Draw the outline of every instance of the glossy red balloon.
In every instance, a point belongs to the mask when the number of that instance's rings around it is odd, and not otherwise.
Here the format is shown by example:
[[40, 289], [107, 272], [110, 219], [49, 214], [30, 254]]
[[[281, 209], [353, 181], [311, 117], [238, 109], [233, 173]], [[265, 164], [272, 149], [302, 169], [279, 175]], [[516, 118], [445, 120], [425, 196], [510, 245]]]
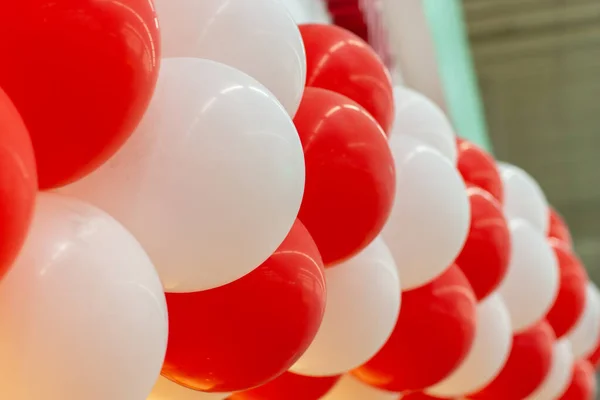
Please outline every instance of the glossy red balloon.
[[471, 218], [469, 234], [462, 250], [455, 262], [465, 274], [471, 285], [478, 300], [482, 300], [496, 289], [505, 277], [510, 259], [511, 245], [509, 228], [500, 203], [488, 192], [475, 186], [470, 186], [467, 191], [469, 198], [471, 210]]
[[504, 193], [503, 184], [494, 158], [488, 153], [474, 144], [464, 139], [457, 138], [458, 153], [457, 156], [457, 167], [459, 171], [466, 183], [482, 188], [493, 196], [502, 204]]
[[4, 276], [19, 252], [26, 237], [33, 213], [37, 188], [36, 164], [30, 138], [26, 128], [18, 112], [4, 91], [0, 90], [0, 279]]
[[354, 376], [367, 384], [389, 391], [398, 392], [422, 390], [442, 380], [458, 367], [469, 351], [474, 340], [476, 325], [476, 300], [468, 281], [460, 269], [454, 265], [441, 276], [425, 286], [403, 293], [401, 310], [397, 324], [389, 340], [379, 352], [364, 365], [353, 371]]
[[556, 239], [549, 240], [558, 261], [560, 276], [558, 294], [546, 318], [554, 330], [557, 338], [560, 338], [569, 332], [576, 324], [583, 312], [585, 306], [586, 292], [586, 288], [588, 277], [586, 270], [577, 256], [568, 246], [566, 243]]
[[306, 166], [306, 182], [304, 196], [298, 218], [304, 223], [316, 242], [326, 266], [340, 262], [354, 255], [367, 246], [381, 231], [391, 211], [395, 194], [395, 173], [393, 157], [384, 133], [379, 126], [365, 110], [350, 99], [331, 91], [317, 88], [306, 88], [302, 101], [294, 119], [304, 150]]
[[579, 360], [574, 364], [573, 373], [570, 384], [563, 395], [557, 400], [593, 400], [596, 389], [595, 373], [592, 366], [587, 360]]
[[600, 342], [599, 340], [598, 344], [594, 350], [587, 359], [592, 365], [594, 368], [598, 368], [599, 365], [600, 367]]
[[341, 376], [327, 377], [311, 377], [299, 375], [289, 372], [287, 372], [274, 380], [260, 387], [246, 391], [233, 394], [228, 400], [317, 400], [321, 398], [331, 390], [339, 380]]
[[16, 105], [31, 135], [37, 161], [40, 187], [44, 189], [61, 186], [84, 176], [109, 158], [130, 135], [143, 115], [154, 89], [160, 57], [158, 25], [151, 0], [131, 0], [109, 1], [87, 0], [18, 0], [3, 3], [0, 19], [0, 53], [6, 62], [0, 63], [0, 84]]
[[372, 48], [364, 41], [353, 33], [335, 25], [307, 24], [299, 26], [306, 50], [307, 68], [306, 86], [327, 89], [341, 94], [355, 101], [367, 110], [381, 126], [385, 132], [389, 132], [394, 118], [394, 99], [391, 78], [386, 67]]
[[542, 321], [532, 327], [514, 336], [511, 350], [508, 360], [498, 376], [489, 384], [477, 394], [469, 395], [470, 399], [485, 400], [521, 400], [526, 398], [542, 384], [550, 371], [552, 360], [552, 350], [556, 338], [552, 329], [546, 321]]
[[270, 381], [288, 370], [307, 348], [314, 338], [322, 320], [326, 298], [326, 292], [323, 266], [316, 245], [303, 225], [297, 220], [289, 235], [273, 255], [254, 271], [242, 278], [227, 285], [206, 291], [190, 293], [166, 293], [169, 315], [169, 339], [166, 357], [162, 372], [163, 376], [188, 388], [209, 392], [231, 392], [247, 390]]
[[565, 243], [568, 247], [573, 248], [573, 243], [571, 234], [567, 225], [563, 218], [554, 208], [550, 207], [549, 210], [549, 220], [550, 218], [548, 237], [557, 239]]

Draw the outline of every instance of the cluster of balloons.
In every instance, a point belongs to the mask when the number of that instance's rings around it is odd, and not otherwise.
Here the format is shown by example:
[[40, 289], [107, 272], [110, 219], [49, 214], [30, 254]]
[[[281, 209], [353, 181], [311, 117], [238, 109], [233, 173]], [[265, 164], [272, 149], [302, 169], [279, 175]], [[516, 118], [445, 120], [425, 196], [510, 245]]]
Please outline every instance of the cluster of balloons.
[[348, 31], [329, 25], [297, 25], [281, 0], [163, 0], [79, 1], [19, 0], [0, 14], [0, 34], [15, 39], [0, 43], [7, 62], [0, 65], [0, 321], [0, 398], [19, 400], [371, 400], [426, 399], [521, 400], [590, 400], [595, 393], [594, 369], [600, 362], [600, 293], [575, 254], [568, 227], [548, 203], [536, 181], [520, 168], [500, 162], [473, 144], [457, 137], [445, 114], [427, 98], [405, 87], [393, 87], [387, 69], [367, 43]]

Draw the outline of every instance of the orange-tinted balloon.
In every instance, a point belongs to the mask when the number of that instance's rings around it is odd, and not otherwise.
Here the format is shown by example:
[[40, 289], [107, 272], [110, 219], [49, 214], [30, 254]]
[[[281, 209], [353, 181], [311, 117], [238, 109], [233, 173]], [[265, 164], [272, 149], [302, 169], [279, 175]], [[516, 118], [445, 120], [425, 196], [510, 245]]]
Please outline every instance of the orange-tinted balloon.
[[565, 392], [558, 400], [592, 400], [594, 397], [596, 386], [594, 369], [588, 361], [584, 360], [579, 360], [574, 364], [572, 377], [569, 385]]
[[341, 94], [355, 101], [367, 110], [381, 126], [385, 132], [389, 132], [393, 122], [394, 114], [394, 102], [391, 78], [386, 67], [371, 47], [359, 37], [349, 31], [334, 25], [308, 24], [299, 26], [306, 50], [307, 66], [307, 73], [306, 86], [327, 89]]
[[246, 391], [233, 394], [228, 400], [318, 400], [330, 391], [333, 386], [339, 381], [340, 376], [326, 377], [311, 377], [299, 375], [289, 372], [287, 372], [274, 380], [257, 388]]
[[313, 237], [320, 251], [326, 266], [341, 262], [362, 250], [380, 233], [391, 211], [395, 194], [395, 171], [393, 157], [384, 133], [372, 117], [359, 105], [346, 97], [328, 90], [316, 88], [306, 88], [303, 98], [294, 120], [304, 149], [306, 168], [306, 180], [304, 196], [300, 210], [299, 217]]
[[6, 62], [0, 63], [0, 84], [16, 105], [31, 135], [37, 161], [40, 188], [58, 187], [73, 181], [90, 172], [110, 157], [130, 135], [140, 120], [152, 95], [157, 76], [160, 57], [158, 25], [151, 0], [98, 1], [94, 0], [20, 0], [4, 2], [0, 16], [0, 53]]
[[466, 277], [457, 266], [453, 265], [442, 275], [429, 284], [402, 294], [402, 306], [397, 324], [389, 340], [379, 352], [364, 365], [353, 371], [353, 375], [367, 384], [386, 390], [396, 392], [419, 390], [429, 387], [447, 377], [465, 358], [473, 343], [476, 326], [476, 299]]
[[527, 398], [546, 379], [551, 367], [553, 346], [556, 338], [552, 329], [546, 321], [542, 321], [532, 327], [514, 336], [510, 354], [508, 360], [498, 376], [483, 389], [476, 394], [469, 395], [470, 399], [487, 400], [521, 400]]
[[564, 242], [571, 248], [573, 247], [573, 243], [571, 234], [567, 225], [562, 216], [554, 208], [550, 207], [549, 210], [549, 220], [550, 218], [549, 226], [548, 237], [557, 239]]
[[510, 259], [511, 245], [508, 224], [503, 212], [501, 204], [489, 192], [474, 186], [469, 186], [468, 192], [471, 209], [471, 218], [469, 234], [461, 252], [455, 261], [464, 273], [469, 281], [478, 300], [481, 300], [490, 294], [499, 286], [506, 274]]
[[323, 265], [316, 246], [305, 227], [297, 220], [289, 235], [273, 255], [254, 271], [242, 278], [227, 285], [210, 290], [192, 293], [166, 293], [169, 315], [169, 339], [166, 357], [162, 373], [166, 378], [192, 389], [209, 392], [231, 392], [247, 390], [270, 381], [288, 370], [307, 348], [315, 336], [323, 317], [326, 295]]
[[420, 391], [415, 392], [404, 393], [400, 399], [403, 400], [453, 400], [449, 398], [441, 398], [432, 396]]
[[4, 91], [0, 90], [0, 279], [4, 276], [19, 252], [27, 235], [33, 212], [37, 187], [36, 167], [33, 150], [28, 132], [18, 112]]
[[464, 139], [457, 138], [458, 153], [457, 160], [457, 167], [466, 183], [482, 188], [493, 196], [502, 204], [504, 193], [503, 184], [494, 158], [488, 153], [474, 144]]
[[582, 314], [585, 306], [586, 294], [586, 287], [588, 279], [587, 273], [581, 262], [577, 256], [569, 247], [565, 242], [555, 239], [549, 240], [558, 261], [560, 275], [559, 288], [558, 294], [546, 318], [554, 330], [557, 338], [561, 338], [573, 328]]

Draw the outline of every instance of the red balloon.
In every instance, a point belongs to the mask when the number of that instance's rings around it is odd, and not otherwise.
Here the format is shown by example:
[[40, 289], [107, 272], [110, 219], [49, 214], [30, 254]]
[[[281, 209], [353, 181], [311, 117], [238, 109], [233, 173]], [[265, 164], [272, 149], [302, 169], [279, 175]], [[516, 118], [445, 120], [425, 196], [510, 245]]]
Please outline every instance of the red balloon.
[[339, 380], [341, 376], [327, 377], [311, 377], [299, 375], [289, 372], [287, 372], [274, 380], [260, 387], [246, 391], [233, 394], [228, 400], [318, 400], [330, 391]]
[[550, 207], [549, 210], [549, 220], [550, 218], [548, 237], [557, 239], [565, 243], [568, 247], [573, 248], [573, 243], [571, 234], [567, 225], [563, 218], [554, 208]]
[[387, 141], [380, 127], [364, 109], [348, 98], [327, 90], [307, 87], [294, 120], [304, 149], [306, 168], [306, 182], [304, 196], [298, 217], [305, 225], [315, 240], [326, 265], [331, 265], [347, 259], [366, 247], [381, 231], [391, 211], [395, 194], [395, 173], [393, 157]]
[[425, 286], [403, 293], [402, 306], [397, 324], [389, 340], [379, 352], [364, 365], [352, 372], [357, 378], [374, 387], [394, 392], [422, 390], [444, 379], [460, 365], [470, 349], [474, 340], [476, 325], [476, 300], [468, 281], [460, 269], [454, 264], [441, 276]]
[[485, 400], [521, 400], [526, 398], [538, 388], [546, 378], [551, 369], [553, 345], [556, 339], [553, 330], [546, 321], [542, 321], [532, 327], [514, 336], [511, 350], [508, 360], [499, 375], [489, 384], [477, 394], [469, 395], [470, 399]]
[[559, 284], [559, 291], [554, 303], [546, 317], [553, 329], [557, 337], [560, 338], [569, 332], [576, 324], [583, 312], [585, 305], [588, 276], [585, 269], [575, 253], [570, 249], [566, 243], [556, 239], [550, 239], [549, 241], [553, 249], [559, 264], [560, 279]]
[[297, 220], [289, 235], [273, 255], [254, 271], [242, 278], [227, 285], [213, 289], [194, 293], [166, 293], [169, 315], [169, 339], [166, 357], [162, 372], [163, 376], [185, 387], [206, 392], [232, 392], [246, 390], [263, 384], [274, 379], [289, 369], [308, 347], [314, 338], [322, 320], [326, 298], [326, 292], [323, 265], [316, 246], [305, 227]]
[[394, 118], [394, 99], [391, 78], [386, 67], [372, 48], [364, 41], [353, 33], [335, 25], [307, 24], [299, 26], [306, 50], [307, 68], [306, 86], [327, 89], [341, 94], [355, 101], [367, 110], [381, 126], [385, 132], [389, 132]]
[[18, 254], [26, 238], [34, 208], [37, 185], [36, 167], [34, 155], [30, 138], [26, 128], [18, 112], [4, 91], [0, 90], [0, 279], [4, 276]]
[[141, 118], [152, 95], [157, 76], [160, 57], [158, 25], [151, 0], [98, 1], [94, 0], [19, 0], [4, 2], [0, 16], [0, 53], [6, 62], [0, 63], [0, 84], [14, 102], [30, 132], [38, 167], [40, 188], [44, 189], [61, 186], [81, 178], [107, 160], [131, 134]]
[[453, 399], [435, 397], [427, 394], [423, 392], [418, 391], [416, 392], [404, 393], [400, 399], [403, 400], [451, 400]]
[[587, 360], [579, 360], [574, 364], [572, 378], [570, 383], [564, 394], [558, 400], [593, 400], [596, 389], [595, 373], [592, 366]]
[[457, 167], [459, 171], [466, 183], [482, 188], [493, 196], [502, 204], [504, 193], [503, 184], [494, 158], [488, 153], [474, 144], [464, 139], [457, 138], [458, 153], [457, 162]]
[[600, 342], [599, 340], [598, 344], [594, 350], [587, 359], [592, 365], [594, 368], [598, 368], [600, 364]]
[[471, 218], [469, 234], [462, 250], [455, 262], [465, 274], [471, 285], [478, 300], [482, 300], [498, 287], [507, 273], [511, 249], [510, 234], [507, 221], [504, 215], [501, 204], [488, 192], [477, 187], [469, 186], [468, 191], [471, 210]]

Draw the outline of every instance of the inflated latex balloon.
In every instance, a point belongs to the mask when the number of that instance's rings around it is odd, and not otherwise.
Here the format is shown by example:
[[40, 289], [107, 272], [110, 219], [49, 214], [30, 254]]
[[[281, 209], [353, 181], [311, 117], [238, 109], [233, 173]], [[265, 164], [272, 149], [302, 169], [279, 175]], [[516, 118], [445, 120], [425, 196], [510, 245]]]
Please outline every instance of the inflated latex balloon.
[[574, 365], [571, 380], [565, 392], [562, 394], [558, 400], [592, 400], [596, 398], [596, 379], [594, 369], [588, 361], [584, 360], [578, 360]]
[[153, 6], [150, 0], [84, 1], [18, 0], [4, 7], [0, 17], [0, 36], [11, 39], [0, 42], [0, 54], [13, 61], [0, 64], [0, 85], [10, 97], [21, 114], [31, 136], [38, 166], [40, 188], [57, 187], [71, 182], [89, 173], [112, 156], [131, 134], [143, 115], [154, 90], [160, 58], [159, 33]]
[[230, 392], [247, 390], [263, 384], [279, 376], [293, 365], [314, 339], [324, 314], [326, 297], [324, 269], [316, 245], [303, 225], [297, 220], [286, 239], [273, 255], [253, 272], [227, 285], [210, 290], [192, 293], [166, 293], [169, 312], [169, 341], [162, 375], [189, 388], [209, 392]]
[[456, 259], [457, 264], [465, 274], [470, 283], [478, 300], [482, 300], [495, 290], [501, 283], [507, 273], [511, 251], [511, 244], [509, 228], [500, 203], [490, 194], [482, 189], [472, 186], [467, 191], [469, 197], [471, 214], [470, 228], [467, 239], [460, 253]]
[[493, 294], [477, 305], [477, 327], [474, 342], [463, 362], [446, 378], [440, 382], [426, 389], [426, 393], [441, 397], [457, 397], [478, 391], [491, 382], [500, 372], [509, 356], [512, 340], [512, 331], [508, 311], [499, 295]]
[[400, 394], [382, 390], [366, 385], [350, 375], [344, 375], [328, 394], [320, 399], [323, 400], [392, 400], [400, 400]]
[[563, 394], [569, 385], [572, 374], [572, 370], [574, 363], [574, 359], [569, 340], [562, 339], [555, 342], [553, 347], [552, 362], [550, 370], [542, 384], [531, 394], [527, 398], [527, 400], [555, 400]]
[[413, 137], [434, 148], [447, 158], [454, 164], [457, 162], [457, 153], [456, 138], [451, 124], [448, 118], [442, 110], [432, 101], [420, 93], [404, 87], [398, 86], [394, 88], [395, 112], [395, 116], [390, 135], [407, 135]]
[[[368, 384], [382, 389], [397, 392], [424, 389], [442, 380], [458, 367], [468, 354], [476, 336], [476, 299], [465, 276], [457, 266], [452, 266], [445, 273], [429, 284], [414, 290], [403, 292], [403, 302], [399, 318], [391, 337], [379, 352], [364, 365], [353, 371], [354, 376]], [[500, 327], [504, 321], [501, 317], [496, 324]]]
[[600, 364], [600, 337], [595, 348], [587, 358], [588, 361], [597, 369]]
[[571, 234], [567, 225], [563, 218], [554, 208], [550, 207], [549, 210], [549, 218], [548, 237], [557, 239], [565, 243], [569, 248], [573, 248], [573, 242]]
[[527, 221], [542, 234], [546, 235], [549, 223], [548, 212], [548, 204], [543, 191], [533, 177], [519, 167], [505, 163], [498, 163], [498, 165], [504, 188], [504, 209], [508, 217], [512, 219], [516, 218], [523, 219]]
[[225, 400], [229, 395], [225, 393], [209, 393], [192, 390], [177, 384], [161, 376], [160, 376], [147, 400]]
[[335, 267], [326, 270], [327, 296], [326, 310], [322, 323], [314, 340], [308, 349], [290, 370], [303, 375], [318, 376], [339, 375], [357, 367], [369, 360], [385, 343], [391, 334], [398, 319], [401, 298], [400, 281], [392, 255], [381, 238], [377, 238], [371, 245], [351, 259]]
[[0, 320], [2, 324], [2, 339], [0, 343], [0, 398], [15, 400], [48, 399], [124, 400], [145, 399], [159, 374], [167, 342], [167, 311], [161, 284], [149, 258], [135, 238], [110, 216], [91, 206], [73, 199], [42, 192], [38, 197], [31, 231], [14, 266], [0, 285]]
[[31, 222], [37, 189], [37, 179], [35, 159], [30, 138], [26, 128], [18, 112], [6, 94], [0, 88], [0, 213], [0, 280], [10, 267], [20, 250], [25, 240]]
[[457, 167], [462, 177], [468, 184], [476, 186], [488, 192], [502, 204], [504, 200], [504, 189], [502, 179], [496, 162], [490, 154], [474, 144], [462, 138], [457, 138], [458, 158]]
[[512, 251], [508, 271], [499, 289], [511, 316], [513, 331], [518, 332], [523, 331], [541, 320], [549, 311], [557, 296], [559, 288], [559, 271], [557, 259], [550, 245], [542, 234], [529, 223], [521, 219], [516, 219], [509, 222]]
[[586, 297], [586, 287], [588, 280], [588, 275], [577, 255], [570, 250], [567, 243], [556, 239], [550, 239], [550, 243], [558, 261], [560, 276], [559, 291], [555, 301], [546, 318], [554, 330], [557, 338], [561, 337], [568, 333], [575, 325], [579, 320], [584, 310]]
[[111, 160], [85, 179], [63, 189], [67, 193], [86, 200], [104, 209], [121, 222], [138, 238], [151, 257], [168, 292], [189, 292], [217, 287], [244, 276], [266, 260], [283, 240], [294, 222], [302, 199], [304, 184], [304, 161], [301, 144], [291, 119], [281, 105], [261, 84], [241, 72], [221, 64], [206, 60], [186, 58], [164, 59], [156, 92], [149, 109], [135, 134]]
[[306, 73], [306, 60], [302, 39], [298, 28], [283, 2], [279, 0], [154, 0], [160, 23], [163, 52], [163, 57], [192, 57], [213, 60], [232, 66], [255, 78], [274, 94], [284, 106], [290, 115], [294, 115], [300, 102], [305, 83]]
[[468, 235], [470, 218], [469, 201], [465, 185], [453, 164], [437, 151], [408, 135], [395, 135], [390, 138], [390, 144], [394, 156], [396, 169], [396, 195], [390, 218], [384, 228], [382, 235], [393, 254], [402, 280], [403, 290], [410, 290], [426, 284], [442, 274], [454, 260], [461, 250]]
[[389, 215], [394, 199], [395, 178], [394, 161], [384, 133], [372, 117], [354, 101], [331, 91], [317, 88], [306, 88], [300, 107], [294, 119], [303, 146], [306, 163], [306, 186], [299, 217], [310, 232], [318, 246], [326, 266], [341, 262], [362, 250], [378, 236]]
[[442, 398], [430, 395], [426, 393], [421, 391], [416, 391], [418, 392], [407, 393], [402, 395], [401, 400], [452, 400], [454, 399], [446, 398]]
[[600, 298], [594, 283], [588, 283], [586, 289], [586, 294], [585, 305], [581, 316], [573, 328], [566, 336], [571, 343], [573, 353], [576, 359], [585, 358], [592, 354], [600, 338]]
[[509, 356], [500, 373], [494, 380], [478, 393], [469, 395], [469, 399], [480, 400], [522, 400], [532, 393], [545, 379], [551, 370], [553, 348], [555, 340], [555, 335], [550, 325], [546, 321], [542, 321], [527, 330], [514, 336]]
[[382, 127], [385, 132], [389, 132], [394, 118], [394, 104], [393, 89], [390, 76], [387, 68], [372, 48], [360, 38], [349, 31], [334, 25], [307, 24], [299, 26], [306, 51], [307, 65], [307, 75], [306, 86], [327, 89], [343, 95], [358, 103], [368, 111]]
[[311, 377], [299, 375], [290, 372], [286, 372], [274, 380], [267, 383], [257, 388], [246, 391], [233, 394], [228, 400], [279, 400], [283, 399], [288, 400], [319, 400], [335, 386], [340, 379], [340, 376], [324, 377]]

